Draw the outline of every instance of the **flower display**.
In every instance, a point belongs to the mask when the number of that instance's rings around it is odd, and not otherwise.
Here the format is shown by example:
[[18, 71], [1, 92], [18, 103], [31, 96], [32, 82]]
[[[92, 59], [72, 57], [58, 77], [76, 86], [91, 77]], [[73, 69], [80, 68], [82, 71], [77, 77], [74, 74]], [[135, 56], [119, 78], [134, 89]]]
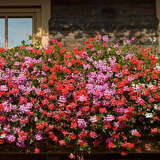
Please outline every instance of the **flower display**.
[[52, 40], [52, 45], [44, 48], [39, 48], [28, 46], [21, 46], [11, 49], [6, 49], [0, 50], [0, 131], [0, 144], [9, 143], [13, 143], [22, 148], [34, 146], [33, 152], [38, 154], [41, 150], [39, 147], [41, 142], [49, 143], [63, 147], [72, 145], [76, 149], [71, 151], [69, 156], [72, 160], [76, 158], [76, 153], [83, 152], [91, 152], [93, 148], [103, 146], [105, 150], [110, 150], [121, 151], [121, 155], [126, 155], [128, 151], [132, 150], [137, 151], [143, 150], [145, 145], [143, 139], [147, 136], [153, 136], [160, 133], [159, 123], [160, 119], [160, 81], [159, 58], [153, 55], [152, 48], [142, 48], [132, 45], [133, 39], [126, 41], [121, 45], [109, 41], [108, 36], [97, 36], [86, 41], [86, 46], [82, 48], [74, 48], [70, 50], [64, 47], [55, 39]]

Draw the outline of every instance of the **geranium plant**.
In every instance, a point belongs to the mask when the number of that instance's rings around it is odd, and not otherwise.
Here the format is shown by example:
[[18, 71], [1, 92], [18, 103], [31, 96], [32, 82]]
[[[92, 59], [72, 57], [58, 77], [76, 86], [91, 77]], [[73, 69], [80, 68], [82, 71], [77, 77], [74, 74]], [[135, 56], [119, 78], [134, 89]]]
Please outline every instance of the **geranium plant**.
[[63, 146], [72, 146], [76, 150], [71, 151], [70, 158], [76, 158], [74, 154], [78, 154], [81, 152], [91, 152], [93, 148], [103, 146], [104, 150], [111, 150], [120, 151], [123, 156], [129, 151], [134, 150], [139, 151], [143, 149], [145, 141], [143, 139], [147, 137], [159, 134], [160, 106], [160, 72], [159, 59], [153, 55], [152, 48], [141, 48], [131, 44], [134, 39], [126, 41], [121, 45], [110, 42], [107, 36], [97, 36], [86, 41], [86, 45], [82, 48], [70, 50], [64, 47], [56, 39], [51, 40], [52, 45], [45, 48], [40, 49], [36, 47], [23, 45], [10, 50], [4, 49], [0, 49], [0, 120], [0, 143], [14, 143], [20, 147], [26, 147], [35, 146], [34, 153], [40, 153], [39, 146], [42, 142]]

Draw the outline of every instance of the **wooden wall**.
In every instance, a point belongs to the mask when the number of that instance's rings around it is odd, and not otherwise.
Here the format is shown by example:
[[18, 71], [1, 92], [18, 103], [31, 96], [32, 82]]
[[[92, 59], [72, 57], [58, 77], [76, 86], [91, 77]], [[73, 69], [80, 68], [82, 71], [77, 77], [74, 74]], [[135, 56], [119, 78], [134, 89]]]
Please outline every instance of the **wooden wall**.
[[97, 34], [108, 34], [111, 39], [115, 41], [120, 41], [134, 37], [136, 38], [138, 44], [152, 44], [151, 38], [157, 40], [158, 35], [157, 34], [157, 29], [158, 21], [156, 15], [156, 0], [52, 0], [51, 12], [50, 31], [51, 36], [63, 41], [66, 46], [74, 46], [82, 44], [87, 37], [93, 36]]

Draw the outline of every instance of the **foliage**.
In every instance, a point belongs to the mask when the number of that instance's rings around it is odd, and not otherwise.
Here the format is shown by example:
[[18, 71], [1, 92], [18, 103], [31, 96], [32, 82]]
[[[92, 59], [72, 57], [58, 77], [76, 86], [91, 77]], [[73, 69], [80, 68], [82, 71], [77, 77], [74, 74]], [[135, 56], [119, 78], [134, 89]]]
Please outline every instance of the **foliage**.
[[[86, 46], [82, 48], [75, 48], [71, 50], [64, 48], [61, 43], [54, 39], [52, 41], [52, 45], [41, 49], [28, 45], [24, 45], [11, 49], [0, 49], [0, 123], [0, 143], [3, 144], [4, 142], [13, 143], [21, 147], [35, 145], [35, 153], [39, 152], [39, 144], [44, 141], [48, 143], [51, 142], [56, 145], [64, 146], [71, 145], [75, 148], [74, 153], [85, 152], [91, 152], [92, 148], [102, 146], [107, 149], [122, 151], [123, 156], [129, 151], [133, 150], [140, 151], [143, 147], [143, 139], [148, 136], [159, 134], [160, 130], [159, 126], [160, 114], [160, 72], [159, 59], [152, 55], [152, 48], [140, 48], [133, 45], [129, 40], [124, 42], [123, 47], [108, 41], [108, 36], [97, 36], [86, 41]], [[75, 155], [71, 153], [70, 158], [74, 159]]]

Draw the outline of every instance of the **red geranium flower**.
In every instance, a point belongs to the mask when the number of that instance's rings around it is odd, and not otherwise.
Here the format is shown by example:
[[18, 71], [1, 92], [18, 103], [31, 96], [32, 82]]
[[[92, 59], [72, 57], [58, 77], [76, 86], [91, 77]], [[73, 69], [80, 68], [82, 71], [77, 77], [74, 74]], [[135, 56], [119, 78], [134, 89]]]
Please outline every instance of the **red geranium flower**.
[[40, 150], [37, 148], [35, 148], [34, 153], [36, 154], [40, 153]]

